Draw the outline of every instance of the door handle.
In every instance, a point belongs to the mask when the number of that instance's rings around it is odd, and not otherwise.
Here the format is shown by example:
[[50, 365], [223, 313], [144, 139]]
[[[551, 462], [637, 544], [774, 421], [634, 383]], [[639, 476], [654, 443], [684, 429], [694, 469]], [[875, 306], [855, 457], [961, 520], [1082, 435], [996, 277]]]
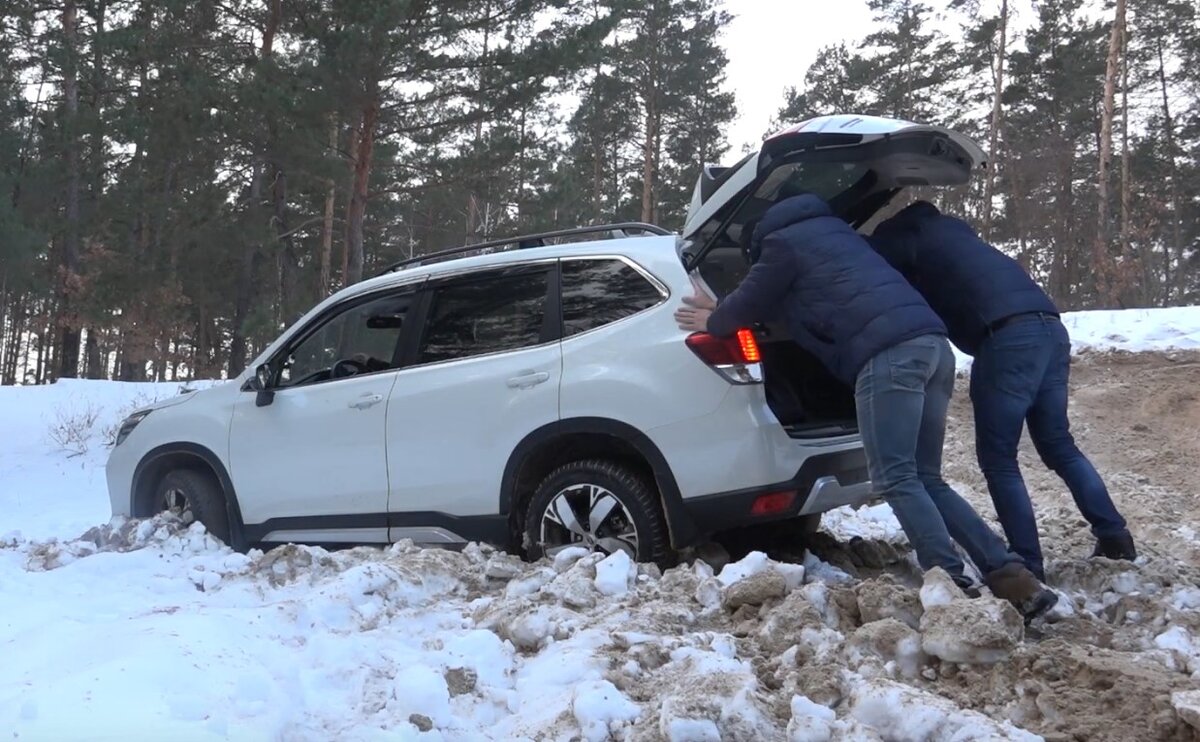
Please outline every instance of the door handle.
[[520, 389], [526, 389], [548, 381], [551, 375], [546, 372], [529, 372], [507, 379], [507, 385], [509, 388]]
[[348, 407], [361, 410], [366, 409], [377, 404], [383, 400], [383, 395], [375, 393], [376, 394], [365, 394], [355, 400], [350, 402]]

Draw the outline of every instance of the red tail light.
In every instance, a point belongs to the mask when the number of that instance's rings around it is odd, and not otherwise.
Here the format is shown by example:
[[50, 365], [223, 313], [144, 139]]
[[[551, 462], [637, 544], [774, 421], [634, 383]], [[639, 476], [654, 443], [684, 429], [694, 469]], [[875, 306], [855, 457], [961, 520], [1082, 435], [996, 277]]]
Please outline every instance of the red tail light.
[[741, 329], [737, 332], [736, 337], [745, 363], [756, 363], [761, 362], [761, 355], [755, 338], [752, 331], [748, 329]]
[[686, 339], [687, 346], [703, 361], [715, 370], [728, 381], [735, 384], [754, 384], [762, 382], [762, 373], [759, 364], [762, 360], [760, 351], [752, 330], [742, 329], [729, 338], [721, 338], [705, 333], [694, 333]]
[[706, 363], [713, 366], [759, 363], [762, 357], [752, 331], [742, 328], [733, 337], [721, 338], [705, 333], [696, 333], [686, 338], [686, 343], [692, 351]]
[[781, 492], [769, 493], [758, 496], [754, 501], [751, 508], [751, 515], [766, 515], [777, 514], [787, 511], [794, 502], [797, 494], [794, 490]]

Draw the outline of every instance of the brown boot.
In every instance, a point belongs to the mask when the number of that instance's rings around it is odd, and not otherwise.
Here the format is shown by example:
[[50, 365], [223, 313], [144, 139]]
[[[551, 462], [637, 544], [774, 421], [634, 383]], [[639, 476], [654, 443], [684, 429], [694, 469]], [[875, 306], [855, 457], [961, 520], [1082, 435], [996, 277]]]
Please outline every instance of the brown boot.
[[1028, 569], [1020, 563], [1011, 562], [985, 576], [985, 583], [994, 595], [1013, 604], [1022, 615], [1027, 623], [1044, 614], [1057, 603], [1059, 595], [1044, 587]]

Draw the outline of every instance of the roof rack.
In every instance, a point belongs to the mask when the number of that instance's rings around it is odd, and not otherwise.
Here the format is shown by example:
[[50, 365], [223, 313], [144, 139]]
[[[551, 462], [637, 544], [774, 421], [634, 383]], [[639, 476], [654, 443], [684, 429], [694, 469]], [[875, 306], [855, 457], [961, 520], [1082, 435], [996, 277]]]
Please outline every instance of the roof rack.
[[668, 230], [651, 224], [640, 222], [620, 222], [535, 233], [488, 241], [439, 251], [406, 259], [389, 265], [380, 275], [438, 260], [459, 256], [464, 254], [507, 245], [516, 245], [517, 249], [533, 248], [546, 246], [548, 240], [564, 237], [593, 234], [612, 233], [614, 237], [625, 237], [630, 232], [641, 232], [662, 236], [673, 234]]

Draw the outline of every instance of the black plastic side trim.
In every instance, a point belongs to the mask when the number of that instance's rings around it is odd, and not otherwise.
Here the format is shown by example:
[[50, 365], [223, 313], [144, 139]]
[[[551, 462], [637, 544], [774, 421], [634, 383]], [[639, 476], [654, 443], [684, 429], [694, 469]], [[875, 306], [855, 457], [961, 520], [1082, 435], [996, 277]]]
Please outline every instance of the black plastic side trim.
[[[714, 494], [685, 500], [683, 506], [701, 534], [706, 535], [750, 524], [797, 517], [818, 478], [825, 476], [836, 476], [843, 486], [864, 482], [869, 478], [865, 454], [861, 448], [847, 450], [813, 455], [805, 461], [792, 479], [770, 485]], [[781, 491], [796, 491], [798, 495], [792, 505], [787, 511], [766, 516], [751, 515], [751, 508], [755, 499], [762, 494]]]
[[600, 434], [615, 437], [631, 445], [649, 463], [661, 495], [673, 548], [681, 548], [695, 543], [699, 534], [689, 514], [683, 506], [682, 496], [670, 467], [659, 449], [645, 434], [628, 424], [608, 418], [580, 417], [556, 421], [531, 432], [515, 448], [509, 459], [501, 480], [498, 511], [503, 518], [509, 515], [515, 498], [516, 482], [521, 467], [528, 457], [540, 447], [560, 437], [575, 434]]
[[260, 543], [265, 536], [274, 531], [330, 530], [366, 528], [416, 527], [444, 528], [470, 541], [479, 541], [503, 547], [507, 537], [507, 519], [498, 515], [457, 516], [435, 511], [409, 511], [392, 513], [372, 513], [271, 518], [263, 522], [244, 526], [246, 538], [251, 543]]

